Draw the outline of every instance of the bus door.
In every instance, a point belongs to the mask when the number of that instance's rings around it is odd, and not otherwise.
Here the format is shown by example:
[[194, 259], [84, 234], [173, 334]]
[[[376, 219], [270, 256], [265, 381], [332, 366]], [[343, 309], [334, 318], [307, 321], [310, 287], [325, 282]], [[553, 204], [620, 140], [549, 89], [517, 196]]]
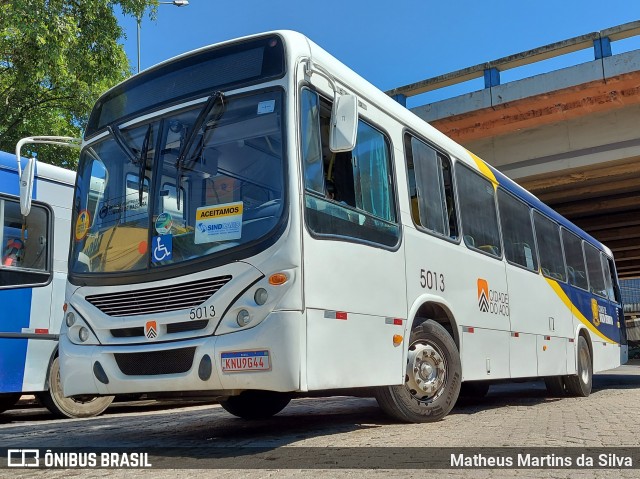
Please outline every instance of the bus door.
[[529, 313], [530, 325], [529, 332], [536, 335], [538, 375], [543, 377], [568, 374], [567, 365], [568, 351], [571, 347], [575, 332], [572, 322], [571, 288], [568, 282], [567, 270], [563, 250], [559, 225], [537, 211], [533, 211], [533, 219], [538, 255], [540, 273], [539, 280], [540, 295], [533, 314]]
[[457, 290], [452, 298], [453, 304], [465, 306], [455, 314], [463, 326], [461, 340], [463, 380], [499, 379], [509, 377], [509, 349], [511, 300], [507, 286], [496, 204], [496, 183], [461, 163], [457, 162], [455, 167], [457, 191], [461, 221], [462, 246], [457, 257], [449, 259], [454, 266], [448, 286]]
[[[401, 247], [399, 217], [396, 199], [391, 143], [385, 133], [371, 121], [359, 119], [356, 145], [353, 151], [336, 153], [329, 151], [328, 144], [331, 104], [311, 89], [303, 88], [301, 92], [301, 129], [304, 194], [304, 281], [307, 316], [307, 381], [309, 390], [332, 388], [400, 384], [404, 379], [402, 360], [403, 348], [393, 345], [393, 334], [403, 335], [407, 317], [404, 256]], [[369, 106], [366, 114], [375, 116], [374, 108]]]
[[598, 341], [602, 346], [603, 353], [594, 356], [594, 370], [604, 370], [626, 362], [627, 359], [620, 346], [626, 344], [626, 333], [623, 310], [621, 303], [620, 292], [615, 274], [615, 266], [612, 260], [600, 251], [600, 255], [604, 277], [604, 289], [601, 293], [601, 297], [597, 298], [598, 307], [597, 316], [594, 305], [593, 318], [597, 317], [598, 329], [604, 336], [603, 341]]

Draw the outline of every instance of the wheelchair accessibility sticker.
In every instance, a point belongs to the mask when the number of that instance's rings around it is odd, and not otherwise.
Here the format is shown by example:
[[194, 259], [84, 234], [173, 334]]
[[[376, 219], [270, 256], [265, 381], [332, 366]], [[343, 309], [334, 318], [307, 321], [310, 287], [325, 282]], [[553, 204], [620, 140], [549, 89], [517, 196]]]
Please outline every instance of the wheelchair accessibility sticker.
[[243, 202], [235, 202], [214, 206], [201, 207], [196, 210], [196, 220], [194, 242], [197, 244], [222, 241], [226, 241], [241, 238], [243, 210]]
[[159, 262], [173, 259], [172, 258], [172, 235], [161, 235], [153, 238], [152, 258], [153, 262]]

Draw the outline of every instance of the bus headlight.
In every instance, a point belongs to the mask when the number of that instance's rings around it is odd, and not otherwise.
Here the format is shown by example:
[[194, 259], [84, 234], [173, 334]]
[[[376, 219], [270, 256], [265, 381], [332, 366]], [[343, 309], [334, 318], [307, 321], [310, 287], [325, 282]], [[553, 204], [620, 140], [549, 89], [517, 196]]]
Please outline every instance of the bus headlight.
[[243, 309], [238, 312], [236, 320], [239, 326], [243, 327], [247, 325], [251, 322], [251, 316], [249, 312], [245, 309]]
[[268, 298], [268, 293], [266, 289], [262, 288], [258, 288], [255, 293], [254, 296], [254, 300], [256, 304], [260, 306], [265, 304], [267, 302]]
[[73, 344], [92, 345], [100, 344], [97, 338], [82, 316], [79, 313], [68, 308], [69, 309], [65, 316], [65, 319], [61, 333], [66, 335]]
[[[263, 278], [245, 290], [226, 311], [215, 331], [214, 335], [221, 335], [255, 327], [262, 323], [269, 315], [273, 311], [278, 308], [280, 301], [288, 290], [295, 284], [296, 273], [295, 269], [288, 269]], [[274, 282], [273, 277], [279, 280]]]
[[87, 328], [83, 326], [79, 328], [78, 334], [80, 341], [85, 342], [89, 339], [89, 332]]

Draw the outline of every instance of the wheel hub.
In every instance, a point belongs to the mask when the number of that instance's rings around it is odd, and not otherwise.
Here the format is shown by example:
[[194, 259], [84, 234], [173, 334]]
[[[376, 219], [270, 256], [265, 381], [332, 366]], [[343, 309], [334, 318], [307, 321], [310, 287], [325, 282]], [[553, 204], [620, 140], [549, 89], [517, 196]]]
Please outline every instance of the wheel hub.
[[444, 359], [440, 351], [429, 344], [418, 343], [411, 346], [409, 350], [406, 377], [406, 385], [413, 396], [423, 401], [435, 398], [440, 393], [445, 382], [446, 370]]

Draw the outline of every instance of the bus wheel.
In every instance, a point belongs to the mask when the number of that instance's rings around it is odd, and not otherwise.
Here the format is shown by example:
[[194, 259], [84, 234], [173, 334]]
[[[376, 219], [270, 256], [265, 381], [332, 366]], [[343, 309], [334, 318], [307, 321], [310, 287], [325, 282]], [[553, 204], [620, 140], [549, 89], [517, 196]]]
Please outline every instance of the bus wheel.
[[221, 406], [229, 413], [238, 417], [251, 420], [262, 419], [268, 418], [282, 411], [289, 403], [291, 399], [290, 395], [285, 393], [269, 391], [248, 390], [243, 392], [237, 396], [232, 396], [220, 401]]
[[560, 397], [565, 396], [565, 389], [564, 378], [561, 376], [551, 376], [543, 378], [547, 391], [551, 397]]
[[573, 396], [582, 397], [586, 397], [590, 395], [592, 387], [592, 382], [593, 368], [589, 348], [586, 340], [583, 336], [579, 336], [578, 341], [578, 352], [577, 356], [578, 362], [578, 375], [570, 375], [565, 377], [565, 383], [568, 393]]
[[459, 354], [455, 344], [447, 330], [433, 320], [427, 320], [412, 330], [410, 337], [404, 385], [377, 387], [375, 397], [385, 413], [400, 421], [416, 423], [438, 421], [448, 414], [455, 404], [459, 394], [461, 385], [461, 364]]
[[100, 414], [112, 403], [114, 396], [95, 397], [91, 396], [85, 396], [70, 398], [64, 397], [60, 380], [59, 363], [58, 356], [53, 361], [49, 374], [49, 390], [38, 394], [39, 401], [53, 414], [58, 417], [75, 418], [81, 418], [92, 417]]
[[17, 403], [21, 396], [21, 393], [9, 393], [5, 394], [0, 394], [0, 413], [1, 413], [13, 407]]

